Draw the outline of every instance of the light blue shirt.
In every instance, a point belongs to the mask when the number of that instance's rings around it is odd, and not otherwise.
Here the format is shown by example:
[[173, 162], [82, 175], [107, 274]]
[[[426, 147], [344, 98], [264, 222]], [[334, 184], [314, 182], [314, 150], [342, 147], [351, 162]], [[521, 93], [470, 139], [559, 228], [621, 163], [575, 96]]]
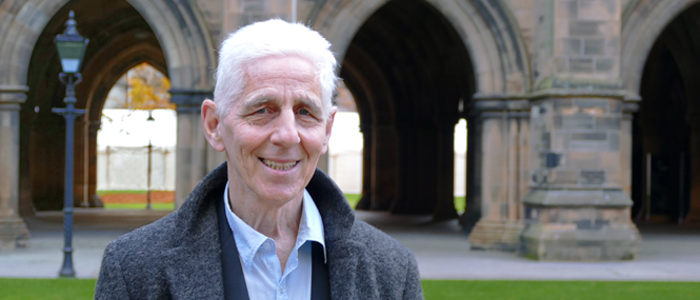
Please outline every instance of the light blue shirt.
[[302, 213], [295, 245], [288, 259], [283, 274], [276, 250], [277, 246], [274, 240], [260, 233], [251, 227], [232, 212], [228, 199], [229, 185], [227, 181], [224, 197], [227, 221], [233, 233], [242, 264], [243, 272], [250, 300], [259, 300], [276, 299], [280, 300], [293, 299], [310, 299], [311, 294], [312, 272], [311, 241], [319, 242], [324, 248], [324, 261], [326, 253], [323, 226], [320, 214], [310, 194], [305, 189], [302, 204]]

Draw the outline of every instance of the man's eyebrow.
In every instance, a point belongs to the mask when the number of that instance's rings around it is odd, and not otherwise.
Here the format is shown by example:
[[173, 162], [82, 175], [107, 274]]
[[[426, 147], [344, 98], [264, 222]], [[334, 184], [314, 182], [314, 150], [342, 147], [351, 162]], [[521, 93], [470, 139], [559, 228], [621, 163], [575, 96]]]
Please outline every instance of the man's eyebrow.
[[244, 111], [258, 107], [268, 103], [274, 101], [273, 97], [268, 96], [270, 95], [261, 94], [257, 94], [259, 95], [254, 95], [248, 98], [243, 100], [242, 107]]
[[317, 112], [321, 112], [322, 110], [321, 106], [317, 103], [317, 101], [312, 100], [308, 97], [305, 96], [307, 95], [301, 95], [301, 97], [298, 97], [295, 102], [298, 104], [300, 104], [304, 105], [308, 107], [313, 111]]

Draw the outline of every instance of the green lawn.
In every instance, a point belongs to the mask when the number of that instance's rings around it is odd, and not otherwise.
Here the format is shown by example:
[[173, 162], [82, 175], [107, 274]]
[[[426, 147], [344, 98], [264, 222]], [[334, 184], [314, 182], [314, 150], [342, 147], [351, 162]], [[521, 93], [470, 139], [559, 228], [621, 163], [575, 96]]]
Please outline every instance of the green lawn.
[[[146, 203], [105, 203], [104, 206], [105, 209], [113, 209], [117, 210], [121, 209], [142, 210], [146, 208]], [[152, 210], [174, 210], [174, 203], [152, 203]]]
[[145, 190], [98, 190], [96, 193], [100, 196], [106, 195], [121, 194], [145, 194], [148, 192]]
[[466, 203], [464, 195], [459, 197], [455, 196], [454, 199], [454, 204], [456, 209], [459, 214], [461, 214], [465, 211]]
[[354, 210], [354, 208], [356, 208], [358, 202], [359, 202], [362, 195], [360, 194], [345, 194], [345, 196], [348, 201]]
[[[700, 299], [700, 283], [692, 282], [625, 282], [613, 281], [609, 282], [591, 281], [475, 281], [423, 280], [423, 287], [426, 300], [451, 299], [464, 299], [475, 300], [488, 299], [511, 300], [588, 300], [592, 299], [601, 300], [616, 300], [620, 299], [649, 300], [671, 299], [675, 300]], [[38, 299], [44, 300], [59, 299], [92, 299], [96, 280], [92, 279], [14, 279], [0, 278], [0, 300], [9, 299], [21, 299], [25, 300]]]

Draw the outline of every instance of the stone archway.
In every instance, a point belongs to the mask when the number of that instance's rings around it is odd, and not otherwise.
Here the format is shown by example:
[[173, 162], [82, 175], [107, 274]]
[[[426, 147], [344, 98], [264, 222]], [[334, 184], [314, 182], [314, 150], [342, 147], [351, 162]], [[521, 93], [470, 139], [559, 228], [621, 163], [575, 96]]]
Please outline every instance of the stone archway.
[[[489, 194], [482, 194], [483, 190], [491, 191], [493, 185], [502, 185], [500, 173], [484, 169], [484, 162], [504, 160], [506, 153], [479, 151], [493, 142], [492, 129], [508, 131], [509, 124], [501, 121], [501, 113], [513, 109], [509, 104], [531, 88], [526, 53], [508, 10], [491, 1], [410, 1], [399, 5], [397, 1], [348, 1], [341, 4], [327, 2], [310, 21], [333, 45], [334, 51], [343, 62], [341, 75], [357, 100], [365, 137], [363, 201], [358, 205], [372, 209], [387, 209], [399, 213], [432, 213], [437, 219], [455, 217], [452, 201], [452, 133], [458, 118], [467, 117], [470, 125], [469, 142], [469, 155], [467, 211], [463, 217], [464, 224], [470, 228], [483, 216], [491, 201]], [[521, 171], [521, 165], [510, 165], [516, 174]], [[511, 182], [519, 190], [527, 185]]]
[[[193, 123], [189, 120], [199, 118], [196, 109], [203, 98], [210, 94], [213, 86], [211, 75], [215, 64], [215, 55], [212, 41], [196, 5], [184, 0], [126, 1], [92, 1], [88, 4], [77, 1], [41, 1], [11, 0], [2, 3], [7, 9], [3, 11], [3, 29], [0, 47], [0, 66], [4, 71], [0, 76], [0, 104], [19, 119], [19, 107], [35, 108], [25, 103], [29, 93], [30, 98], [47, 91], [60, 91], [49, 97], [60, 103], [62, 88], [54, 82], [47, 81], [50, 85], [33, 91], [28, 83], [32, 55], [40, 42], [40, 35], [46, 31], [53, 19], [62, 18], [64, 22], [69, 9], [79, 10], [81, 5], [100, 5], [108, 7], [124, 3], [144, 21], [139, 24], [149, 28], [150, 34], [140, 35], [136, 31], [123, 30], [125, 34], [132, 34], [133, 40], [150, 40], [155, 43], [137, 43], [131, 46], [120, 43], [111, 45], [116, 52], [125, 55], [129, 52], [136, 57], [127, 58], [123, 56], [121, 68], [139, 62], [149, 62], [171, 77], [173, 101], [179, 103], [180, 121], [186, 128], [181, 131], [179, 147], [183, 149], [178, 157], [183, 163], [179, 163], [179, 175], [201, 179], [207, 168], [191, 161], [198, 153], [191, 149], [204, 149], [204, 139], [197, 134], [198, 121]], [[108, 73], [120, 72], [113, 62], [110, 71], [96, 72], [89, 71], [90, 48], [88, 48], [84, 73], [94, 75], [93, 85], [84, 81], [78, 88], [80, 93], [84, 93], [91, 109], [101, 107], [100, 98], [109, 87], [103, 86], [115, 75]], [[25, 192], [32, 189], [19, 189], [19, 185], [31, 185], [30, 176], [19, 176], [19, 166], [8, 166], [6, 178], [10, 178], [7, 188], [9, 195], [8, 202], [15, 212], [19, 209], [18, 198], [31, 199], [32, 195]], [[78, 14], [79, 29], [87, 32], [91, 29], [80, 28], [81, 24], [87, 24], [106, 16], [100, 8], [88, 14]], [[118, 12], [109, 16], [111, 20], [101, 20], [116, 26], [129, 26]], [[8, 160], [18, 162], [27, 161], [19, 158], [19, 142], [2, 151], [17, 157]], [[195, 185], [190, 180], [179, 178], [183, 183], [176, 185], [187, 193]], [[89, 36], [93, 45], [105, 39], [112, 40], [108, 34]], [[20, 140], [19, 121], [7, 138]], [[59, 71], [46, 66], [47, 78]], [[32, 206], [23, 205], [22, 210], [31, 214]], [[48, 55], [46, 59], [51, 60], [52, 56]]]
[[697, 116], [700, 105], [697, 100], [700, 96], [700, 89], [697, 84], [700, 77], [700, 39], [694, 35], [700, 28], [697, 21], [700, 16], [700, 4], [689, 1], [683, 6], [670, 10], [666, 7], [647, 7], [651, 13], [674, 17], [670, 19], [661, 18], [657, 22], [665, 21], [669, 23], [657, 23], [659, 35], [650, 35], [648, 40], [635, 35], [628, 38], [650, 48], [640, 52], [646, 55], [640, 73], [628, 75], [625, 83], [639, 93], [641, 100], [638, 112], [634, 116], [632, 129], [633, 133], [632, 198], [634, 202], [633, 215], [638, 220], [675, 223], [696, 223], [700, 221], [700, 123]]
[[51, 113], [51, 108], [62, 106], [64, 87], [55, 81], [60, 71], [57, 54], [53, 45], [53, 37], [61, 31], [69, 10], [75, 10], [78, 17], [78, 30], [91, 39], [82, 68], [83, 82], [76, 87], [77, 107], [87, 109], [87, 114], [77, 119], [75, 130], [77, 138], [74, 146], [75, 152], [74, 203], [84, 206], [96, 198], [96, 137], [100, 124], [102, 107], [109, 91], [119, 77], [132, 67], [142, 62], [147, 62], [164, 72], [168, 72], [165, 58], [155, 35], [141, 15], [125, 1], [112, 1], [108, 4], [94, 2], [84, 3], [69, 3], [61, 8], [47, 24], [35, 45], [29, 65], [27, 80], [28, 92], [20, 113], [20, 161], [21, 195], [20, 207], [25, 214], [35, 210], [57, 210], [63, 207], [63, 199], [55, 195], [63, 195], [63, 177], [60, 171], [64, 169], [64, 138], [65, 126], [64, 119]]

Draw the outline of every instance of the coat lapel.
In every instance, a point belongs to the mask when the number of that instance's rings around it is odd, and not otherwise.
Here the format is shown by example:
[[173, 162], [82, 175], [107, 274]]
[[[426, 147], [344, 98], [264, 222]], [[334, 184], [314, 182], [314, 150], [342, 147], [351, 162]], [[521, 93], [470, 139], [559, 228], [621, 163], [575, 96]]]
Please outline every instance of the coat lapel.
[[215, 202], [222, 199], [223, 191], [227, 177], [226, 164], [224, 163], [206, 176], [191, 193], [177, 212], [175, 223], [178, 231], [178, 246], [164, 253], [162, 261], [166, 262], [167, 266], [165, 271], [169, 289], [173, 299], [224, 299], [219, 228]]
[[[169, 264], [165, 271], [170, 292], [174, 299], [223, 299], [224, 295], [223, 288], [220, 254], [218, 238], [211, 240], [202, 239], [190, 245], [180, 247], [173, 249], [166, 254], [164, 260]], [[218, 236], [218, 231], [213, 233]]]
[[359, 287], [355, 286], [357, 281], [358, 271], [358, 260], [363, 248], [348, 239], [355, 220], [355, 215], [342, 192], [332, 180], [318, 168], [306, 188], [312, 197], [322, 217], [328, 258], [328, 271], [331, 299], [363, 299], [362, 291], [358, 291]]

